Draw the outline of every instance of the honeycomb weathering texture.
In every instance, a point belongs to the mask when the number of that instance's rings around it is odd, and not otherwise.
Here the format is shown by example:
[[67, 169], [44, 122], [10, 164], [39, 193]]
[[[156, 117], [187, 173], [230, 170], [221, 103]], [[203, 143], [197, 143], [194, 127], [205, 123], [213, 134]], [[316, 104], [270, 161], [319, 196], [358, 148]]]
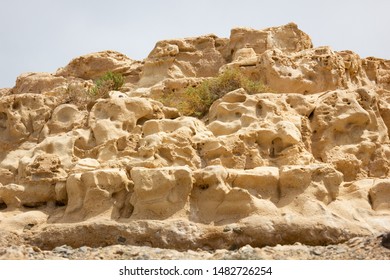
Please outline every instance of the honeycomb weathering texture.
[[[120, 243], [179, 249], [202, 249], [235, 248], [248, 244], [255, 246], [300, 243], [315, 245], [338, 243], [356, 236], [378, 234], [390, 230], [390, 146], [388, 128], [390, 124], [390, 61], [377, 58], [362, 58], [350, 51], [337, 52], [328, 47], [313, 47], [309, 36], [291, 24], [261, 30], [234, 28], [229, 39], [212, 35], [158, 42], [145, 61], [135, 61], [115, 51], [105, 51], [78, 57], [55, 73], [29, 73], [19, 76], [14, 87], [0, 90], [0, 224], [2, 233], [17, 232], [29, 242], [42, 248], [51, 248], [64, 244], [75, 246], [102, 246]], [[213, 103], [203, 119], [180, 115], [177, 109], [164, 106], [157, 98], [167, 92], [179, 92], [208, 78], [216, 76], [227, 69], [236, 69], [249, 78], [261, 81], [272, 88], [273, 92], [249, 94], [242, 88], [229, 92]], [[111, 91], [109, 97], [80, 106], [64, 101], [71, 88], [91, 88], [94, 80], [108, 71], [122, 74], [125, 80], [121, 92]], [[26, 233], [27, 224], [31, 229]]]

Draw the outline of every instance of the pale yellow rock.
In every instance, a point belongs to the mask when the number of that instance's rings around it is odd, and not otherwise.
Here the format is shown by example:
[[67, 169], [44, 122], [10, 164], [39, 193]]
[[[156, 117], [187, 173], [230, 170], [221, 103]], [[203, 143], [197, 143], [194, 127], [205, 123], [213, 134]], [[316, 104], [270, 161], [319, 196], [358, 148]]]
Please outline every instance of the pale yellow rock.
[[58, 155], [54, 154], [40, 153], [31, 158], [31, 161], [24, 161], [23, 157], [19, 165], [19, 172], [20, 181], [29, 182], [38, 182], [36, 183], [48, 182], [65, 181], [67, 176], [60, 159]]
[[187, 167], [173, 167], [149, 169], [145, 168], [133, 168], [131, 172], [131, 177], [134, 182], [134, 192], [130, 201], [134, 208], [132, 218], [139, 219], [165, 219], [179, 215], [185, 215], [188, 207], [189, 194], [190, 194], [192, 187], [192, 181], [191, 170]]
[[63, 132], [67, 132], [77, 128], [84, 124], [86, 117], [86, 112], [80, 112], [76, 106], [72, 104], [62, 104], [54, 109], [51, 116], [50, 120], [46, 124], [49, 134], [57, 134]]
[[18, 210], [11, 215], [3, 214], [5, 215], [0, 215], [0, 228], [7, 228], [9, 231], [17, 233], [18, 235], [23, 234], [23, 231], [27, 231], [25, 230], [45, 224], [48, 218], [48, 215], [41, 211], [37, 210], [31, 210], [26, 212], [22, 212]]
[[[2, 156], [2, 160], [0, 164], [0, 167], [6, 171], [7, 170], [13, 174], [14, 179], [16, 179], [15, 175], [19, 172], [17, 171], [19, 167], [20, 159], [26, 156], [32, 157], [33, 156], [32, 149], [37, 145], [33, 142], [25, 142], [16, 149], [9, 152], [6, 150], [4, 150]], [[11, 183], [13, 182], [8, 182]]]
[[90, 158], [84, 158], [79, 160], [78, 160], [71, 169], [73, 173], [81, 173], [94, 170], [99, 169], [100, 165], [100, 164], [96, 159]]
[[58, 158], [61, 166], [67, 170], [72, 166], [74, 142], [75, 142], [75, 137], [71, 134], [58, 134], [46, 137], [44, 140], [32, 148], [31, 147], [30, 153], [27, 153], [26, 156], [20, 159], [19, 168], [21, 173], [23, 169], [34, 161], [36, 156], [43, 154], [47, 154]]
[[370, 188], [369, 193], [370, 203], [372, 204], [372, 208], [377, 211], [380, 210], [389, 210], [390, 208], [390, 180], [388, 179], [377, 179], [379, 180], [375, 180], [373, 186]]
[[9, 209], [24, 207], [37, 207], [42, 205], [46, 205], [47, 202], [55, 202], [55, 191], [54, 187], [49, 184], [31, 185], [20, 185], [12, 183], [4, 186], [0, 185], [0, 200], [4, 202]]
[[228, 169], [229, 175], [228, 180], [233, 188], [239, 188], [248, 190], [250, 194], [257, 198], [262, 199], [266, 199], [272, 201], [275, 205], [279, 200], [279, 168], [273, 167], [257, 167], [254, 169], [244, 170]]
[[[367, 228], [371, 231], [378, 232], [382, 232], [387, 230], [387, 226], [390, 221], [388, 206], [387, 202], [386, 193], [382, 193], [380, 197], [376, 195], [378, 189], [380, 193], [383, 189], [382, 187], [387, 185], [387, 179], [370, 179], [368, 178], [344, 184], [340, 189], [340, 194], [337, 200], [328, 205], [329, 209], [336, 215], [348, 221], [354, 221], [355, 225], [354, 226], [360, 228], [360, 229]], [[372, 215], [373, 207], [375, 204], [375, 207], [380, 207], [379, 211], [375, 211], [375, 219], [366, 218]], [[376, 190], [374, 186], [380, 186]], [[377, 201], [373, 204], [373, 198]]]
[[299, 196], [304, 196], [307, 198], [314, 198], [326, 204], [330, 203], [338, 197], [340, 184], [343, 182], [343, 178], [342, 174], [331, 167], [327, 165], [303, 165], [283, 166], [280, 170], [280, 179], [279, 183], [280, 191], [280, 199], [278, 203], [278, 207], [286, 206]]
[[[264, 216], [271, 215], [275, 215], [277, 211], [276, 207], [269, 200], [271, 195], [275, 195], [273, 198], [277, 201], [277, 195], [273, 191], [277, 191], [276, 186], [269, 185], [267, 190], [261, 183], [257, 184], [253, 180], [273, 176], [259, 170], [252, 172], [237, 172], [233, 170], [228, 170], [220, 166], [209, 166], [207, 168], [194, 172], [195, 183], [191, 196], [191, 214], [190, 218], [196, 221], [204, 223], [209, 223], [224, 224], [238, 221], [243, 218], [256, 213]], [[247, 182], [242, 182], [243, 178], [249, 179]], [[264, 200], [260, 195], [264, 194]], [[272, 182], [272, 178], [268, 179]]]
[[[387, 128], [380, 115], [373, 90], [363, 88], [355, 91], [336, 91], [325, 93], [319, 97], [317, 105], [312, 115], [311, 124], [313, 133], [312, 136], [312, 150], [314, 156], [322, 161], [331, 163], [344, 174], [344, 180], [349, 181], [372, 173], [381, 176], [388, 175], [388, 160], [384, 154], [388, 153], [388, 137]], [[379, 169], [375, 162], [380, 159], [383, 167]], [[385, 144], [377, 146], [377, 142]]]
[[136, 69], [131, 69], [139, 63], [118, 52], [114, 51], [106, 50], [101, 52], [93, 53], [81, 56], [74, 59], [66, 66], [57, 70], [56, 76], [61, 77], [76, 77], [81, 78], [86, 80], [91, 79], [96, 79], [102, 76], [109, 71], [117, 73], [125, 73]]
[[344, 88], [355, 88], [369, 85], [373, 86], [373, 81], [369, 79], [360, 58], [357, 54], [350, 52], [335, 52], [329, 47], [320, 47], [316, 48], [305, 49], [298, 52], [288, 53], [276, 48], [267, 50], [260, 55], [242, 60], [234, 61], [223, 68], [237, 68], [246, 75], [262, 81], [276, 92], [293, 92], [305, 94], [311, 93], [315, 93]]
[[0, 97], [5, 96], [9, 94], [10, 94], [11, 89], [9, 88], [0, 88]]
[[373, 57], [369, 57], [362, 60], [362, 66], [366, 72], [369, 79], [376, 83], [378, 86], [383, 88], [387, 90], [390, 90], [390, 60], [387, 60]]
[[54, 92], [66, 88], [67, 83], [66, 79], [62, 77], [58, 77], [50, 73], [24, 73], [17, 78], [15, 86], [13, 87], [11, 91], [13, 94], [30, 93], [45, 94], [43, 93]]
[[226, 46], [227, 40], [221, 39], [212, 34], [195, 38], [188, 38], [180, 40], [170, 40], [158, 42], [145, 61], [145, 65], [143, 69], [139, 83], [143, 87], [147, 86], [149, 87], [167, 78], [173, 78], [175, 79], [187, 77], [208, 77], [216, 75], [220, 67], [225, 64], [225, 60], [222, 49]]
[[[303, 100], [292, 94], [262, 94], [248, 95], [242, 88], [227, 94], [215, 102], [210, 109], [208, 129], [212, 131], [218, 140], [210, 139], [202, 146], [202, 153], [209, 155], [214, 154], [221, 159], [219, 163], [227, 167], [242, 168], [253, 168], [257, 166], [271, 164], [281, 165], [286, 164], [305, 164], [315, 161], [307, 149], [309, 145], [308, 135], [302, 136], [301, 131], [305, 132], [310, 129], [307, 123], [307, 117], [314, 108], [314, 101], [310, 98]], [[233, 153], [225, 151], [229, 149], [235, 150], [234, 155], [241, 157], [241, 166], [222, 163], [222, 159], [234, 159]], [[230, 141], [234, 146], [230, 148]], [[219, 145], [215, 143], [224, 143]]]
[[0, 98], [0, 142], [3, 148], [17, 144], [27, 140], [37, 140], [38, 136], [45, 124], [50, 118], [52, 107], [54, 107], [54, 103], [52, 99], [38, 94], [18, 94], [16, 95], [11, 95]]
[[142, 98], [137, 98], [118, 98], [103, 100], [99, 100], [93, 107], [89, 115], [88, 125], [91, 127], [97, 144], [101, 144], [109, 140], [118, 138], [124, 136], [128, 136], [131, 131], [138, 125], [142, 125], [148, 119], [160, 118], [164, 117], [161, 107], [161, 103], [151, 100], [150, 101]]
[[5, 168], [0, 168], [0, 184], [6, 185], [11, 183], [15, 181], [15, 177], [14, 173], [10, 170]]
[[124, 170], [116, 169], [98, 169], [100, 170], [88, 171], [81, 173], [76, 173], [69, 176], [66, 184], [66, 188], [68, 200], [67, 206], [65, 211], [64, 220], [80, 220], [92, 218], [102, 214], [106, 214], [110, 217], [116, 219], [120, 217], [120, 212], [124, 207], [123, 203], [129, 190], [130, 182]]
[[[310, 38], [293, 23], [261, 30], [234, 27], [229, 39], [208, 35], [192, 38], [159, 41], [144, 62], [134, 61], [117, 52], [105, 51], [77, 57], [55, 73], [32, 73], [20, 75], [14, 89], [0, 89], [0, 224], [3, 234], [18, 233], [22, 241], [49, 249], [66, 244], [76, 247], [85, 245], [97, 247], [119, 243], [185, 250], [192, 249], [214, 250], [221, 248], [232, 250], [248, 244], [253, 247], [301, 242], [310, 245], [336, 244], [357, 236], [380, 234], [390, 230], [390, 141], [389, 136], [390, 120], [389, 61], [377, 58], [362, 59], [352, 51], [333, 51], [331, 47], [313, 47]], [[188, 87], [196, 87], [230, 68], [234, 68], [254, 82], [262, 81], [270, 88], [270, 92], [249, 94], [242, 88], [228, 92], [213, 102], [203, 118], [182, 116], [177, 108], [163, 106], [169, 97], [173, 104], [178, 103]], [[105, 98], [87, 101], [85, 94], [106, 71], [122, 74], [126, 84], [118, 91], [108, 91]], [[196, 105], [198, 96], [186, 96], [190, 107]]]
[[[232, 188], [225, 183], [228, 177], [228, 173], [226, 169], [217, 165], [215, 166], [210, 166], [204, 169], [200, 170], [194, 172], [194, 178], [195, 180], [191, 197], [191, 219], [197, 221], [204, 223], [210, 223], [217, 220], [218, 222], [217, 210], [219, 206], [223, 201], [231, 189]], [[243, 212], [238, 211], [240, 215]]]
[[229, 47], [232, 53], [234, 53], [243, 48], [252, 48], [256, 54], [261, 54], [270, 49], [279, 49], [286, 53], [297, 52], [302, 50], [312, 48], [312, 43], [310, 37], [299, 29], [297, 25], [293, 23], [291, 23], [278, 27], [274, 27], [266, 29], [258, 30], [247, 28], [233, 28], [230, 36]]
[[244, 65], [248, 66], [251, 65], [255, 65], [257, 62], [257, 55], [253, 48], [241, 48], [236, 51], [233, 56], [233, 62], [238, 62], [241, 64], [239, 65]]
[[188, 133], [189, 137], [193, 135], [207, 131], [207, 129], [204, 125], [204, 123], [197, 119], [192, 117], [180, 117], [173, 120], [168, 119], [156, 120], [150, 120], [145, 122], [142, 128], [144, 137], [145, 136], [161, 132], [170, 133], [180, 130], [184, 133]]

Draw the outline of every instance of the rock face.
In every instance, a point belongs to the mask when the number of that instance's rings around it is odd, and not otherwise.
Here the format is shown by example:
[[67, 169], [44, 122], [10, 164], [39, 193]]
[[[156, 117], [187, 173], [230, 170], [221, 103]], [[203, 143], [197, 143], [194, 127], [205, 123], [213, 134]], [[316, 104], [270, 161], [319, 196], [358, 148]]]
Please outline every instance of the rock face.
[[[55, 73], [27, 73], [19, 77], [14, 88], [0, 91], [0, 225], [11, 233], [21, 234], [31, 244], [48, 249], [66, 244], [74, 247], [87, 246], [100, 247], [119, 243], [177, 249], [230, 249], [248, 245], [258, 247], [299, 242], [311, 245], [339, 243], [356, 236], [379, 234], [390, 230], [390, 142], [389, 137], [390, 115], [390, 62], [384, 59], [370, 58], [362, 59], [351, 51], [334, 52], [330, 47], [313, 47], [310, 37], [292, 24], [260, 30], [234, 28], [229, 39], [210, 35], [194, 38], [160, 41], [144, 61], [134, 61], [117, 52], [107, 51], [82, 56], [73, 60]], [[177, 109], [165, 106], [155, 99], [158, 94], [171, 90], [180, 90], [217, 75], [227, 69], [236, 69], [249, 79], [263, 81], [273, 92], [249, 94], [241, 88], [229, 92], [214, 102], [203, 119], [181, 116]], [[64, 101], [74, 87], [90, 88], [93, 81], [108, 71], [122, 74], [126, 82], [120, 92], [111, 92], [109, 98], [96, 100], [83, 107]]]

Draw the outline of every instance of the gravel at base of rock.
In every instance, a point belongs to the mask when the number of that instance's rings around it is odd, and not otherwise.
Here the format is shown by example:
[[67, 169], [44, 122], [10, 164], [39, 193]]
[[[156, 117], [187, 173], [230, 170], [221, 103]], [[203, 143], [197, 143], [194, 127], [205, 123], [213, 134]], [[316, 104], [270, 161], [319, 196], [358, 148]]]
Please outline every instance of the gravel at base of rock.
[[247, 245], [236, 250], [196, 251], [191, 250], [182, 252], [176, 250], [155, 248], [143, 246], [136, 246], [116, 245], [99, 248], [83, 247], [75, 248], [65, 245], [57, 247], [50, 251], [46, 251], [32, 246], [24, 245], [5, 247], [0, 247], [0, 259], [19, 259], [42, 260], [134, 260], [176, 260], [180, 259], [193, 260], [248, 260], [252, 259], [275, 260], [390, 260], [390, 250], [381, 245], [381, 239], [375, 236], [370, 237], [357, 237], [349, 240], [342, 244], [323, 246], [309, 246], [298, 243], [291, 245], [278, 245], [274, 247], [253, 248]]

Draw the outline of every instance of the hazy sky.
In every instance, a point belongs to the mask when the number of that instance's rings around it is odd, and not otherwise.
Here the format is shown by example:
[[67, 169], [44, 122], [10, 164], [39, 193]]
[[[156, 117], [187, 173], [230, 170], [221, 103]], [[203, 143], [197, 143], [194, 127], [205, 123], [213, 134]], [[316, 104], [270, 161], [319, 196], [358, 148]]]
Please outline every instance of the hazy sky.
[[0, 0], [0, 88], [13, 86], [18, 75], [24, 72], [55, 72], [57, 68], [64, 66], [73, 58], [88, 53], [110, 49], [121, 52], [134, 59], [144, 59], [158, 40], [188, 37], [213, 33], [220, 37], [229, 37], [231, 28], [239, 26], [261, 29], [296, 22], [299, 28], [310, 35], [315, 46], [329, 45], [335, 50], [351, 49], [362, 57], [375, 56], [390, 59], [390, 0], [325, 0], [321, 1], [309, 0], [234, 0], [166, 0], [162, 1], [152, 0], [57, 0]]

